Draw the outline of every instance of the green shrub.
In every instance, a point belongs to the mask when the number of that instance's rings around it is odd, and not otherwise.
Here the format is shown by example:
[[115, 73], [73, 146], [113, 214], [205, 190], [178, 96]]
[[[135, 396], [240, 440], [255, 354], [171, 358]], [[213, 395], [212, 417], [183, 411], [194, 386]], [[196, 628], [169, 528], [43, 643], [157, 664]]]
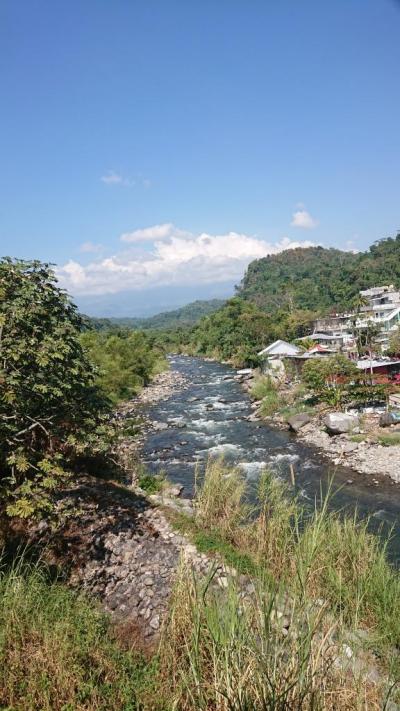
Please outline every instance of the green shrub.
[[84, 331], [81, 337], [81, 343], [92, 362], [96, 364], [98, 371], [96, 383], [104, 393], [114, 404], [133, 397], [142, 387], [148, 384], [153, 376], [168, 366], [160, 348], [154, 348], [149, 335], [138, 331], [122, 331], [115, 333], [93, 331]]
[[263, 375], [255, 378], [252, 384], [250, 392], [251, 397], [255, 400], [261, 400], [272, 392], [276, 392], [276, 387], [273, 382], [269, 376]]
[[165, 484], [165, 478], [163, 474], [159, 474], [157, 475], [151, 474], [144, 470], [139, 474], [138, 481], [139, 487], [149, 494], [154, 494], [158, 492], [162, 491]]
[[102, 414], [107, 411], [108, 403], [95, 385], [96, 370], [83, 351], [78, 336], [83, 322], [66, 294], [56, 286], [54, 274], [48, 265], [35, 261], [20, 261], [6, 258], [0, 261], [0, 471], [0, 486], [9, 503], [7, 509], [9, 514], [23, 517], [48, 510], [51, 492], [68, 473], [70, 459], [89, 450], [102, 450], [104, 443], [102, 436], [98, 437], [96, 429], [102, 422]]

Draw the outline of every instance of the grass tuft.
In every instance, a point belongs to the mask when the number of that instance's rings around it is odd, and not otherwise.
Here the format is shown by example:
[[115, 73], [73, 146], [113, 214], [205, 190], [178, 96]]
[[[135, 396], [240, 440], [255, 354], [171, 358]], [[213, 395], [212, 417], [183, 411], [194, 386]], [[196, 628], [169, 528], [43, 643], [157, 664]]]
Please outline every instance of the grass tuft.
[[400, 432], [396, 432], [398, 433], [391, 433], [383, 434], [378, 436], [378, 443], [384, 446], [399, 446], [400, 444]]

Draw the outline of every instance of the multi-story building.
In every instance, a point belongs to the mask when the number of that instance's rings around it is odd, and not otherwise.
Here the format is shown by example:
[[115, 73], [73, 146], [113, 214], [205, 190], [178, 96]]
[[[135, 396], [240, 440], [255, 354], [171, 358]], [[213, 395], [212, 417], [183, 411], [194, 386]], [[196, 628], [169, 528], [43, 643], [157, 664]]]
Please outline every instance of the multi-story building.
[[322, 345], [329, 345], [338, 351], [351, 352], [355, 350], [355, 340], [357, 333], [373, 324], [379, 326], [380, 332], [376, 339], [384, 353], [387, 348], [390, 336], [400, 325], [400, 291], [396, 290], [393, 285], [376, 287], [360, 291], [360, 306], [356, 311], [332, 315], [328, 317], [317, 319], [314, 323], [314, 331], [309, 337]]

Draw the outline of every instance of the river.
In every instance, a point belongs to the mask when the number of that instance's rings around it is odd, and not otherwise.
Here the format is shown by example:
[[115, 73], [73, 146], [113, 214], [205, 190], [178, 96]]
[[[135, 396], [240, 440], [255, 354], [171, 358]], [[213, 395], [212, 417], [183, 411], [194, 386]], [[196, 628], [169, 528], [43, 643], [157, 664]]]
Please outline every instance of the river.
[[196, 467], [201, 473], [209, 456], [223, 456], [225, 461], [239, 466], [248, 480], [250, 492], [255, 491], [261, 470], [267, 467], [286, 480], [290, 482], [290, 464], [294, 467], [297, 495], [312, 506], [333, 477], [333, 487], [336, 492], [332, 501], [335, 508], [352, 512], [357, 509], [361, 516], [371, 516], [371, 528], [378, 530], [381, 526], [386, 531], [392, 528], [391, 554], [396, 562], [400, 561], [400, 488], [387, 477], [372, 477], [342, 466], [335, 466], [319, 452], [302, 444], [291, 433], [273, 428], [264, 423], [245, 419], [252, 413], [250, 398], [234, 377], [235, 371], [226, 365], [186, 356], [170, 357], [170, 368], [184, 374], [190, 386], [145, 411], [151, 419], [169, 424], [168, 429], [150, 433], [143, 446], [142, 458], [148, 469], [154, 472], [164, 471], [170, 480], [184, 485], [186, 495], [192, 495]]

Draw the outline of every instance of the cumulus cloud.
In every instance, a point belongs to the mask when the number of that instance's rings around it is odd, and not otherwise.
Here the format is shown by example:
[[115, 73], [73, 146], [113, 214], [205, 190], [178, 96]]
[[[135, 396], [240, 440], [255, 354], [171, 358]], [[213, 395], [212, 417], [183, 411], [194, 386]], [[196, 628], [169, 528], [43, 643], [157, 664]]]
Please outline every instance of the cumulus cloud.
[[312, 217], [310, 213], [300, 203], [299, 209], [294, 212], [292, 216], [291, 226], [306, 229], [313, 229], [318, 225], [318, 221]]
[[258, 238], [235, 232], [219, 235], [203, 233], [197, 235], [177, 229], [171, 223], [167, 223], [123, 234], [123, 241], [132, 243], [153, 241], [152, 247], [138, 251], [135, 245], [106, 258], [96, 260], [84, 266], [73, 259], [57, 269], [57, 275], [61, 285], [75, 295], [99, 295], [171, 285], [180, 286], [227, 282], [234, 282], [241, 278], [250, 261], [291, 248], [312, 246], [312, 242], [307, 241], [295, 242], [286, 237], [279, 242], [272, 244]]

